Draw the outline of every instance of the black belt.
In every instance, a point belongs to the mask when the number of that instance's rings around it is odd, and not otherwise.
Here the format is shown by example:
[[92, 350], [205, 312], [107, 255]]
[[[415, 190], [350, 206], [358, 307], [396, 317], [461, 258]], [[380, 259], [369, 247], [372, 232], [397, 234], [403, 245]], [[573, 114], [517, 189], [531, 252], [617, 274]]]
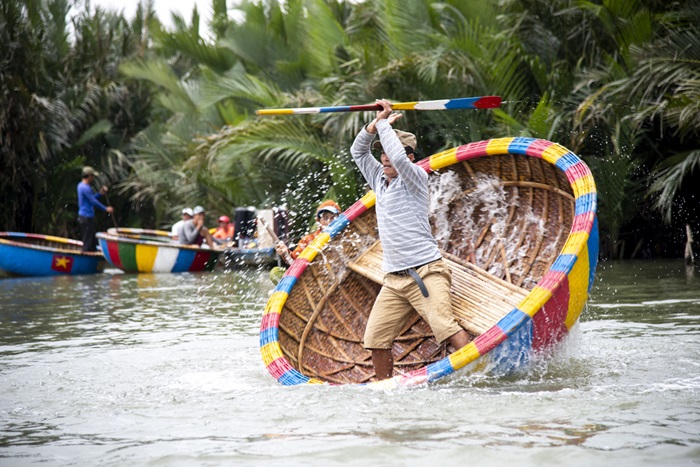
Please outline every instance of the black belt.
[[425, 285], [422, 279], [418, 273], [417, 274], [417, 269], [437, 261], [438, 260], [434, 260], [414, 267], [397, 271], [390, 272], [389, 274], [400, 276], [411, 276], [414, 280], [420, 289], [423, 296], [427, 298], [429, 294]]

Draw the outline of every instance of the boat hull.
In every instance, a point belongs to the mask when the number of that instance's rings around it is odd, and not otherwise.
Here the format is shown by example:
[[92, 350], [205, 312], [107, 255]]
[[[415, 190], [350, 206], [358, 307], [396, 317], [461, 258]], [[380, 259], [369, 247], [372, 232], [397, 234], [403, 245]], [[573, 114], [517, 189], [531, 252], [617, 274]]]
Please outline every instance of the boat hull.
[[45, 235], [14, 232], [0, 232], [0, 269], [14, 275], [27, 276], [43, 276], [92, 274], [100, 272], [104, 269], [105, 261], [103, 255], [99, 252], [81, 252], [82, 242], [64, 238]]
[[435, 236], [453, 272], [453, 315], [458, 308], [474, 341], [457, 351], [435, 341], [427, 324], [417, 316], [395, 341], [393, 351], [398, 375], [388, 380], [375, 382], [369, 352], [362, 348], [362, 337], [371, 306], [381, 286], [381, 272], [377, 265], [382, 255], [374, 215], [374, 193], [370, 192], [341, 215], [325, 232], [309, 245], [273, 291], [262, 318], [260, 341], [262, 358], [270, 374], [283, 385], [325, 383], [367, 383], [383, 388], [419, 384], [437, 380], [463, 368], [505, 371], [521, 366], [533, 353], [553, 346], [576, 324], [594, 279], [598, 248], [595, 183], [589, 169], [577, 156], [556, 143], [529, 138], [501, 138], [460, 146], [418, 162], [441, 189], [438, 194], [447, 200], [442, 207], [433, 205], [431, 219]]
[[[98, 233], [97, 237], [105, 257], [111, 265], [128, 273], [170, 273], [211, 271], [215, 268], [221, 251], [202, 248], [194, 245], [182, 245], [147, 239], [140, 239], [138, 233], [133, 233], [128, 236], [112, 235], [108, 233]], [[149, 233], [146, 237], [152, 237]]]
[[275, 264], [277, 261], [277, 254], [275, 248], [260, 248], [246, 249], [232, 248], [224, 250], [224, 265], [226, 268], [250, 266], [262, 266]]

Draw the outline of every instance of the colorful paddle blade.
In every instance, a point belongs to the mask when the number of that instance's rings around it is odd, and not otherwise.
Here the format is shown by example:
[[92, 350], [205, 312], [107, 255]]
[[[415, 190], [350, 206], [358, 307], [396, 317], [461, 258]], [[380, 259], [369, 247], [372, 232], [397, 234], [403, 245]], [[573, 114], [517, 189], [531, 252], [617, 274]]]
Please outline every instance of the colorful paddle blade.
[[[392, 104], [393, 110], [444, 110], [467, 109], [486, 109], [499, 107], [502, 101], [500, 96], [481, 96], [483, 97], [460, 98], [428, 101], [424, 101], [397, 103]], [[356, 105], [346, 106], [324, 107], [291, 108], [287, 109], [262, 109], [255, 112], [259, 115], [277, 115], [300, 114], [309, 114], [339, 112], [368, 111], [379, 110], [382, 108], [377, 104], [368, 104], [366, 105]]]

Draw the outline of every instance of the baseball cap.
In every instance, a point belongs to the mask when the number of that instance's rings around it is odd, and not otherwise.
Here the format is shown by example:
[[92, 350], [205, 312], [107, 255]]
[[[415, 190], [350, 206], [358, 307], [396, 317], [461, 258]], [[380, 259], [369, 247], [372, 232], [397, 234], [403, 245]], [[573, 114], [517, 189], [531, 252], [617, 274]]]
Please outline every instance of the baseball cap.
[[220, 222], [230, 223], [230, 218], [228, 216], [224, 215], [223, 215], [218, 218], [219, 223]]
[[[416, 150], [417, 142], [416, 136], [412, 133], [406, 132], [399, 130], [394, 130], [397, 136], [404, 147], [408, 146], [414, 151]], [[380, 140], [378, 140], [373, 143], [373, 149], [381, 149], [382, 145]]]
[[317, 216], [322, 212], [326, 211], [338, 215], [341, 211], [340, 206], [336, 202], [332, 200], [327, 200], [320, 204], [317, 210]]
[[190, 216], [191, 218], [194, 214], [192, 208], [187, 207], [182, 210], [182, 214], [186, 214]]
[[194, 215], [202, 213], [205, 213], [205, 209], [201, 206], [196, 206], [193, 211], [193, 213]]
[[100, 173], [96, 171], [93, 167], [89, 166], [85, 166], [82, 170], [82, 175], [91, 175], [98, 176], [101, 174]]

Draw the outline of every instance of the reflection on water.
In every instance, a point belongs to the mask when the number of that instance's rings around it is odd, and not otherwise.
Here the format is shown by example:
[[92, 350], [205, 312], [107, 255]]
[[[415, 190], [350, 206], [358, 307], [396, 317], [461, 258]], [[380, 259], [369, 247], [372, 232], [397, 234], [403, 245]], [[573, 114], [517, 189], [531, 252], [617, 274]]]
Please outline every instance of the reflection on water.
[[111, 273], [89, 276], [0, 280], [0, 465], [47, 463], [54, 465], [211, 465], [287, 463], [376, 463], [382, 465], [433, 463], [464, 463], [466, 458], [480, 465], [500, 465], [505, 463], [587, 465], [689, 464], [700, 457], [700, 281], [686, 278], [681, 262], [602, 263], [591, 301], [580, 323], [554, 355], [537, 357], [531, 366], [508, 376], [473, 375], [414, 389], [379, 392], [360, 387], [281, 387], [266, 373], [258, 353], [258, 328], [261, 311], [271, 288], [265, 271], [200, 274], [129, 275]]

